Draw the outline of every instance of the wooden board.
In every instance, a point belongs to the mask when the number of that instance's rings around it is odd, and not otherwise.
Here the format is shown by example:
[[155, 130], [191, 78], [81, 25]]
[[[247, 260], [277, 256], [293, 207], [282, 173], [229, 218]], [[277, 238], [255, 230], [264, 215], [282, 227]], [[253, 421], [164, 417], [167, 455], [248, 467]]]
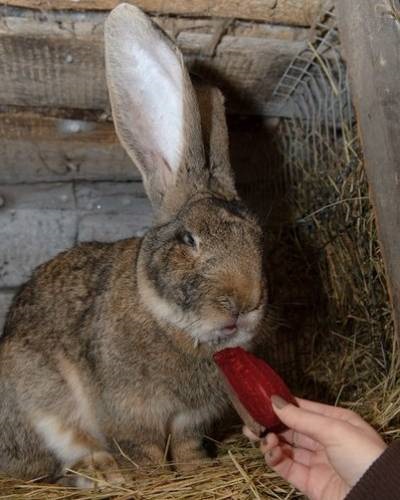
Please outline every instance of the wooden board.
[[53, 117], [46, 115], [50, 110], [40, 112], [27, 110], [23, 112], [15, 110], [0, 112], [0, 183], [55, 181], [63, 181], [73, 179], [118, 180], [141, 179], [140, 174], [120, 145], [114, 131], [113, 123], [99, 120], [99, 115], [91, 113], [67, 113], [62, 110], [52, 110]]
[[[283, 24], [291, 24], [305, 26], [309, 26], [319, 11], [321, 4], [321, 0], [249, 0], [245, 1], [231, 0], [139, 0], [123, 0], [137, 6], [150, 13], [170, 14], [188, 16], [211, 16], [273, 22]], [[120, 0], [7, 0], [0, 2], [0, 5], [16, 6], [44, 10], [110, 10], [120, 3]]]
[[[14, 12], [12, 8], [0, 23], [0, 105], [31, 106], [99, 110], [109, 110], [109, 104], [104, 72], [103, 28], [105, 13], [88, 13], [83, 14], [61, 12], [42, 15], [34, 11]], [[241, 24], [241, 30], [229, 30], [226, 24], [214, 20], [200, 25], [192, 20], [175, 22], [170, 19], [158, 18], [158, 22], [166, 27], [182, 50], [190, 69], [221, 88], [226, 95], [228, 108], [233, 111], [261, 114], [266, 113], [266, 104], [274, 87], [290, 61], [305, 45], [305, 30], [283, 28], [253, 29], [247, 24]]]
[[338, 0], [337, 4], [340, 32], [351, 81], [353, 99], [355, 103], [365, 158], [365, 163], [377, 220], [378, 229], [394, 310], [395, 325], [400, 335], [400, 184], [400, 93], [399, 89], [400, 61], [400, 35], [399, 24], [391, 13], [391, 1], [383, 0], [378, 4], [375, 0]]

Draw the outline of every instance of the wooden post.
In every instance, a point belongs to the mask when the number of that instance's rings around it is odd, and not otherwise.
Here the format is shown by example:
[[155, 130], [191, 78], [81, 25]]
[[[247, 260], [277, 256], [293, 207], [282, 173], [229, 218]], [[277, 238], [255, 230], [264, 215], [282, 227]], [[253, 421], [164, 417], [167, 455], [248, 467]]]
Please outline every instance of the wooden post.
[[395, 328], [400, 339], [400, 149], [400, 10], [396, 10], [397, 0], [337, 0], [337, 12], [341, 39], [350, 77], [352, 93], [357, 115], [365, 159], [366, 169], [377, 220], [378, 234], [385, 263], [391, 298], [393, 307]]

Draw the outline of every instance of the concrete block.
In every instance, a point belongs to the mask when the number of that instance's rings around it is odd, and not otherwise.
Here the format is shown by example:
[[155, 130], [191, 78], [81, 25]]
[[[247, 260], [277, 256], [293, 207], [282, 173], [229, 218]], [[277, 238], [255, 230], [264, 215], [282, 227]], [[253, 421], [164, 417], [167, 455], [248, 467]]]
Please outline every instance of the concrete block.
[[82, 217], [79, 223], [78, 236], [79, 242], [88, 241], [100, 241], [105, 242], [114, 241], [135, 236], [142, 236], [147, 229], [152, 225], [152, 216], [148, 209], [147, 203], [143, 203], [144, 211], [133, 214], [120, 213], [118, 214], [89, 214]]
[[77, 214], [72, 211], [28, 209], [20, 209], [16, 210], [0, 210], [0, 287], [15, 287], [26, 281], [35, 267], [51, 258], [60, 252], [74, 245], [77, 232]]
[[78, 209], [86, 211], [106, 212], [117, 213], [123, 212], [128, 213], [144, 213], [152, 210], [144, 190], [142, 182], [78, 182], [75, 187], [76, 200]]

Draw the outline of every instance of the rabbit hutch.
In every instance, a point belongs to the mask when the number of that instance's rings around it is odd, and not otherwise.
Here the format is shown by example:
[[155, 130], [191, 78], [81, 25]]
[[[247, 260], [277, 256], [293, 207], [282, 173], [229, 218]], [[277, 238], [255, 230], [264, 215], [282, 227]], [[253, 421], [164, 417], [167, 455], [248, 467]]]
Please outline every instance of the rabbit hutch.
[[[395, 0], [296, 0], [219, 0], [126, 0], [144, 10], [179, 45], [190, 72], [222, 89], [225, 99], [229, 137], [229, 152], [239, 194], [257, 215], [265, 234], [265, 264], [269, 299], [266, 315], [271, 326], [264, 357], [280, 372], [296, 394], [355, 409], [389, 439], [400, 436], [400, 360], [396, 342], [400, 321], [400, 204], [400, 103], [398, 85], [400, 74], [400, 4]], [[105, 75], [104, 54], [104, 21], [119, 0], [0, 0], [0, 332], [13, 296], [38, 265], [78, 243], [96, 240], [107, 242], [144, 234], [152, 224], [153, 214], [139, 171], [119, 143], [113, 123]], [[137, 468], [133, 462], [124, 485], [115, 487], [98, 477], [99, 489], [85, 492], [39, 482], [25, 482], [0, 475], [0, 498], [31, 499], [92, 498], [190, 498], [195, 499], [300, 498], [300, 494], [266, 467], [258, 450], [242, 436], [237, 420], [225, 440], [209, 437], [219, 451], [213, 462], [197, 465], [192, 473], [178, 474], [165, 465]], [[82, 470], [73, 473], [90, 476], [95, 472]]]

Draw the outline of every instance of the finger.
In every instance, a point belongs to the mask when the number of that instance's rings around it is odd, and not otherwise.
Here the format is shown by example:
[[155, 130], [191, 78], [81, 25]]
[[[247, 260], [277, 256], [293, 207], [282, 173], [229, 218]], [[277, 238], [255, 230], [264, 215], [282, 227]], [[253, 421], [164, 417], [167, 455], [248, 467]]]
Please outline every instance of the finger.
[[[292, 455], [292, 459], [297, 463], [309, 466], [315, 457], [315, 453], [311, 451], [301, 448], [296, 448], [290, 447], [291, 449], [290, 451]], [[285, 447], [288, 447], [285, 451], [285, 453], [289, 454], [289, 446], [291, 445], [285, 445]]]
[[263, 454], [264, 454], [268, 451], [274, 447], [278, 446], [280, 443], [280, 441], [277, 435], [273, 433], [269, 433], [261, 442], [260, 449]]
[[283, 451], [286, 456], [291, 458], [295, 461], [302, 464], [309, 466], [312, 460], [317, 458], [316, 453], [306, 449], [302, 448], [295, 448], [289, 444], [280, 442], [277, 436], [273, 434], [269, 434], [270, 438], [265, 443], [265, 439], [261, 444], [260, 449], [263, 454], [264, 455], [274, 448], [279, 447]]
[[281, 444], [280, 447], [285, 455], [286, 456], [292, 459], [297, 463], [305, 465], [310, 466], [312, 460], [315, 459], [315, 453], [311, 452], [311, 451], [300, 448], [295, 448], [288, 444]]
[[345, 422], [301, 408], [287, 402], [280, 397], [274, 395], [271, 399], [273, 406], [275, 412], [282, 422], [295, 431], [313, 439], [324, 445], [332, 444], [336, 442], [338, 438], [343, 433], [348, 431], [349, 424]]
[[247, 426], [243, 426], [242, 431], [245, 436], [251, 441], [253, 442], [257, 442], [260, 441], [260, 437], [259, 437], [250, 430]]
[[337, 407], [311, 401], [299, 398], [296, 398], [297, 401], [302, 408], [324, 415], [349, 423], [354, 426], [362, 430], [367, 433], [372, 437], [376, 437], [376, 432], [368, 423], [364, 421], [362, 417], [353, 411], [345, 408]]
[[265, 458], [266, 463], [277, 473], [283, 478], [291, 483], [296, 488], [302, 491], [306, 490], [310, 469], [305, 465], [301, 463], [298, 463], [289, 456], [287, 456], [281, 448], [276, 447], [266, 453]]
[[294, 446], [294, 447], [298, 447], [310, 450], [310, 451], [314, 451], [320, 448], [320, 444], [316, 441], [310, 437], [306, 436], [306, 435], [293, 430], [294, 429], [289, 429], [279, 434], [279, 437], [284, 441]]
[[317, 402], [301, 398], [295, 398], [300, 407], [313, 412], [318, 413], [322, 415], [330, 416], [338, 410], [342, 409], [341, 408], [322, 403]]
[[351, 410], [344, 408], [333, 406], [304, 399], [300, 398], [295, 398], [301, 408], [323, 415], [333, 418], [335, 418], [346, 421], [354, 425], [358, 426], [367, 425], [361, 417], [357, 414]]

